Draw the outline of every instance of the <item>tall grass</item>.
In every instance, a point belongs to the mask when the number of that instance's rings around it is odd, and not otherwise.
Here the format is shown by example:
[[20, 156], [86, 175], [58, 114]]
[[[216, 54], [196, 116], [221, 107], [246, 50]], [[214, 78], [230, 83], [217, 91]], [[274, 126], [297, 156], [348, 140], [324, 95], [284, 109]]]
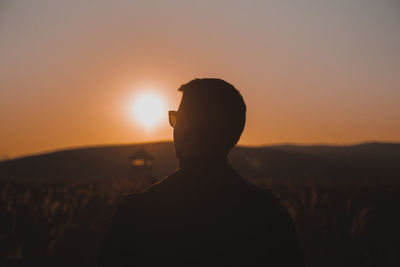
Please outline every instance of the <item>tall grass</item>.
[[[6, 266], [95, 266], [103, 236], [108, 226], [109, 219], [123, 195], [136, 192], [142, 188], [131, 179], [116, 179], [105, 181], [66, 181], [52, 182], [48, 181], [0, 182], [0, 203], [1, 225], [0, 244], [2, 248], [0, 254], [0, 264]], [[270, 189], [278, 196], [296, 223], [300, 241], [308, 266], [373, 266], [393, 264], [400, 264], [399, 259], [395, 252], [400, 247], [395, 241], [399, 233], [396, 219], [391, 218], [393, 211], [400, 203], [400, 188], [393, 186], [370, 186], [317, 184], [311, 178], [299, 184], [289, 180], [283, 183], [270, 179], [252, 181], [260, 187]]]

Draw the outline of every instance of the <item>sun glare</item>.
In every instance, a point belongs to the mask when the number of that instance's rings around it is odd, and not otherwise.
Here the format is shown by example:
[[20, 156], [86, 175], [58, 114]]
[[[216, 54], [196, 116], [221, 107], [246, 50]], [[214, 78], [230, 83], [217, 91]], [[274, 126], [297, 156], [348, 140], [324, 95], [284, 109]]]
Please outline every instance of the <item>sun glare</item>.
[[153, 128], [157, 126], [161, 123], [162, 119], [166, 119], [167, 112], [165, 106], [165, 101], [161, 95], [154, 92], [145, 92], [135, 97], [133, 104], [133, 115], [135, 120], [144, 127], [148, 130]]

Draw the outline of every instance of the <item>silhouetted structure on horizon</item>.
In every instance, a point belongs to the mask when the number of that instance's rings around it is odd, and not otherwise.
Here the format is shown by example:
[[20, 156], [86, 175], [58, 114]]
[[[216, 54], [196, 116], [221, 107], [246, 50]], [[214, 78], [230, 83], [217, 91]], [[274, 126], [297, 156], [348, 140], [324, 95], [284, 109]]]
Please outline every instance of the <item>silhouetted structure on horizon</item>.
[[133, 178], [137, 180], [140, 185], [144, 188], [150, 185], [156, 181], [153, 175], [153, 165], [154, 159], [147, 151], [142, 148], [138, 150], [130, 157], [130, 158], [132, 174]]

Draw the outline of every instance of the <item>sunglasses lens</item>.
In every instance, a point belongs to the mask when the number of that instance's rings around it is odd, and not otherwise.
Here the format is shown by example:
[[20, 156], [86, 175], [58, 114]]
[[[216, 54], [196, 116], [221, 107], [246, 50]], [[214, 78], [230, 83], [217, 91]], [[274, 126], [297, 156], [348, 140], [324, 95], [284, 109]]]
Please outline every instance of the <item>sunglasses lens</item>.
[[174, 111], [169, 111], [169, 122], [172, 127], [175, 127], [176, 123], [176, 112]]

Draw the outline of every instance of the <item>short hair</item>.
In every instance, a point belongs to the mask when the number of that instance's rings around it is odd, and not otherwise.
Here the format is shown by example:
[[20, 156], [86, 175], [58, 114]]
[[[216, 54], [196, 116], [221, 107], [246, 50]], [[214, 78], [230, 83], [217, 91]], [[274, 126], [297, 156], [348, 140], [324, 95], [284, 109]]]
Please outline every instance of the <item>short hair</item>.
[[197, 140], [200, 147], [208, 151], [227, 154], [237, 143], [244, 129], [246, 117], [246, 105], [239, 91], [232, 85], [222, 79], [210, 78], [204, 78], [202, 79], [195, 79], [181, 86], [178, 90], [183, 92], [181, 108], [184, 114], [181, 114], [190, 120], [191, 125], [195, 126]]

